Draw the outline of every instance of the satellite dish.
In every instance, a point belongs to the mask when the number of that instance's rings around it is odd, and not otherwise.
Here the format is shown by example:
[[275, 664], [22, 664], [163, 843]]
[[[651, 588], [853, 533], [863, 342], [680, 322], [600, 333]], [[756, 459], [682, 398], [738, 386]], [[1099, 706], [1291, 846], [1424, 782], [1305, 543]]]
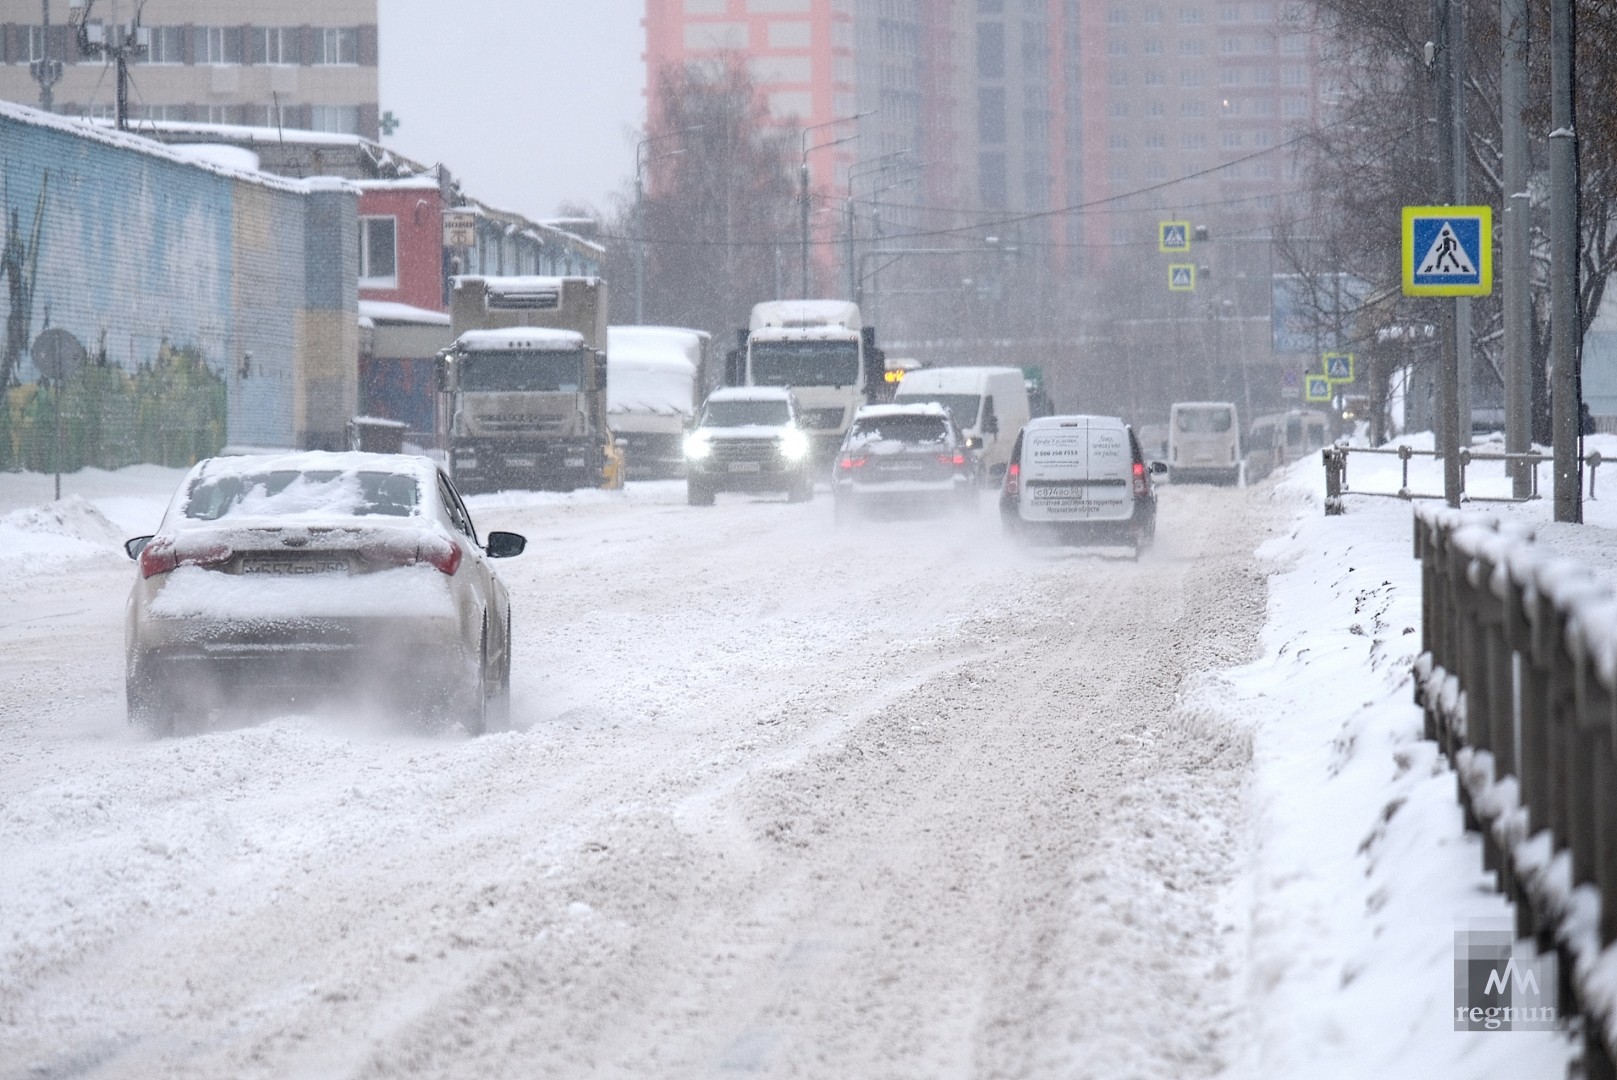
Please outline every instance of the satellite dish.
[[84, 347], [74, 335], [62, 328], [54, 327], [45, 330], [36, 337], [31, 349], [31, 357], [36, 367], [44, 378], [60, 383], [68, 379], [84, 364], [87, 355]]

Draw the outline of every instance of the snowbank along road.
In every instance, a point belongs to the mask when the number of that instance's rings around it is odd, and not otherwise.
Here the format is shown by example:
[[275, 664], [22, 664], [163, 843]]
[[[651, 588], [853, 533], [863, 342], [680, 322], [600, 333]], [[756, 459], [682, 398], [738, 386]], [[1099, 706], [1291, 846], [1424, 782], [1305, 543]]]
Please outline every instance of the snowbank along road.
[[1271, 510], [1262, 490], [1164, 489], [1157, 547], [1136, 564], [1106, 551], [1016, 550], [1001, 538], [986, 496], [980, 517], [833, 528], [828, 499], [801, 506], [731, 495], [709, 510], [684, 507], [681, 485], [648, 483], [619, 494], [497, 495], [471, 500], [479, 526], [526, 532], [529, 553], [501, 565], [516, 615], [514, 730], [481, 738], [400, 731], [385, 718], [295, 716], [156, 742], [124, 725], [120, 615], [132, 570], [112, 541], [154, 523], [168, 491], [125, 503], [118, 528], [81, 505], [72, 524], [90, 555], [0, 583], [0, 880], [0, 1079], [151, 1077], [1195, 1077], [1219, 1073], [1235, 1036], [1245, 919], [1238, 903], [1250, 746], [1229, 722], [1178, 712], [1176, 693], [1187, 674], [1249, 659], [1263, 618], [1265, 582], [1253, 559]]

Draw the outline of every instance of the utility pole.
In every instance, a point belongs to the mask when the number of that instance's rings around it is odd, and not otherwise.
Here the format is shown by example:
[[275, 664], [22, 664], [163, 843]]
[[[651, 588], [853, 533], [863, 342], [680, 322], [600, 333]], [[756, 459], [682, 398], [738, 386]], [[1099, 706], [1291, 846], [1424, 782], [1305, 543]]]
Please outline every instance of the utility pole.
[[[1469, 154], [1467, 115], [1467, 70], [1468, 64], [1466, 22], [1468, 0], [1451, 0], [1448, 25], [1449, 74], [1451, 78], [1449, 132], [1452, 143], [1449, 188], [1451, 205], [1462, 206], [1469, 204], [1468, 179]], [[1454, 305], [1456, 370], [1454, 392], [1458, 426], [1456, 430], [1457, 446], [1465, 448], [1471, 447], [1473, 426], [1471, 393], [1474, 362], [1472, 346], [1472, 302], [1469, 296], [1457, 297]], [[1483, 239], [1483, 243], [1492, 244], [1491, 236]]]
[[1582, 522], [1581, 463], [1578, 448], [1581, 419], [1581, 391], [1578, 367], [1581, 320], [1578, 291], [1579, 275], [1579, 173], [1575, 107], [1575, 12], [1572, 0], [1551, 0], [1551, 120], [1550, 145], [1551, 229], [1551, 315], [1552, 419], [1555, 522]]
[[808, 142], [810, 132], [828, 127], [855, 121], [873, 114], [878, 110], [867, 110], [849, 116], [839, 117], [801, 129], [801, 154], [799, 176], [800, 227], [800, 266], [801, 298], [809, 298], [809, 254], [810, 180], [808, 157], [810, 151], [832, 147], [852, 141], [858, 137], [858, 132], [811, 147]]
[[51, 59], [50, 54], [50, 0], [42, 0], [41, 58], [30, 63], [30, 74], [40, 86], [40, 108], [46, 112], [52, 112], [54, 103], [53, 94], [53, 86], [60, 81], [63, 73], [63, 63], [61, 59]]
[[[1458, 508], [1463, 492], [1463, 477], [1458, 451], [1462, 443], [1462, 419], [1467, 429], [1464, 443], [1469, 444], [1469, 418], [1461, 416], [1460, 383], [1461, 354], [1459, 304], [1443, 301], [1441, 305], [1441, 357], [1437, 382], [1439, 422], [1437, 426], [1437, 449], [1444, 461], [1444, 492], [1447, 505]], [[1466, 0], [1436, 0], [1437, 40], [1435, 44], [1436, 77], [1438, 186], [1448, 197], [1449, 204], [1453, 205], [1456, 174], [1456, 152], [1459, 144], [1455, 127], [1455, 28], [1457, 24], [1456, 10], [1462, 9]]]
[[83, 8], [74, 24], [80, 53], [110, 60], [116, 65], [116, 125], [119, 130], [128, 131], [128, 66], [149, 51], [149, 30], [140, 26], [141, 2], [137, 2], [134, 15], [126, 26], [118, 23], [115, 6], [113, 22], [105, 25], [89, 22], [95, 0], [85, 0]]
[[[1501, 0], [1500, 18], [1503, 41], [1501, 79], [1501, 103], [1503, 178], [1503, 264], [1504, 371], [1507, 454], [1524, 454], [1530, 449], [1532, 424], [1531, 349], [1530, 202], [1527, 190], [1528, 154], [1523, 112], [1526, 96], [1529, 32], [1527, 0]], [[1514, 499], [1528, 499], [1532, 490], [1532, 471], [1525, 461], [1511, 461], [1509, 468]]]

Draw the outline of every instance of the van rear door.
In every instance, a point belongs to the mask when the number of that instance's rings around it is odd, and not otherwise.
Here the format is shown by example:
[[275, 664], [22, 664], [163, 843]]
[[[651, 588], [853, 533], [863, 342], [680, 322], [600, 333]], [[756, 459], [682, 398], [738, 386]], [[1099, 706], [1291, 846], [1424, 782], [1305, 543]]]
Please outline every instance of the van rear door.
[[1022, 454], [1021, 517], [1029, 521], [1103, 521], [1128, 520], [1132, 515], [1132, 458], [1125, 427], [1118, 423], [1095, 422], [1095, 418], [1075, 418], [1058, 426], [1031, 428], [1026, 433]]

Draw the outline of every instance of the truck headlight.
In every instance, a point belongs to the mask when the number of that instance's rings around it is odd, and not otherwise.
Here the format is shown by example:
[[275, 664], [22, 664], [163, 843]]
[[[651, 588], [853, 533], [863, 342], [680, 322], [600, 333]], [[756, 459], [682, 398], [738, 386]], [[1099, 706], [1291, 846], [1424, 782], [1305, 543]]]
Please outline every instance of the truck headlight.
[[808, 455], [810, 448], [809, 440], [800, 430], [792, 429], [782, 434], [780, 441], [780, 452], [786, 460], [795, 462], [800, 461]]
[[706, 458], [712, 451], [711, 441], [704, 433], [693, 433], [684, 439], [684, 453], [686, 457], [695, 460]]

